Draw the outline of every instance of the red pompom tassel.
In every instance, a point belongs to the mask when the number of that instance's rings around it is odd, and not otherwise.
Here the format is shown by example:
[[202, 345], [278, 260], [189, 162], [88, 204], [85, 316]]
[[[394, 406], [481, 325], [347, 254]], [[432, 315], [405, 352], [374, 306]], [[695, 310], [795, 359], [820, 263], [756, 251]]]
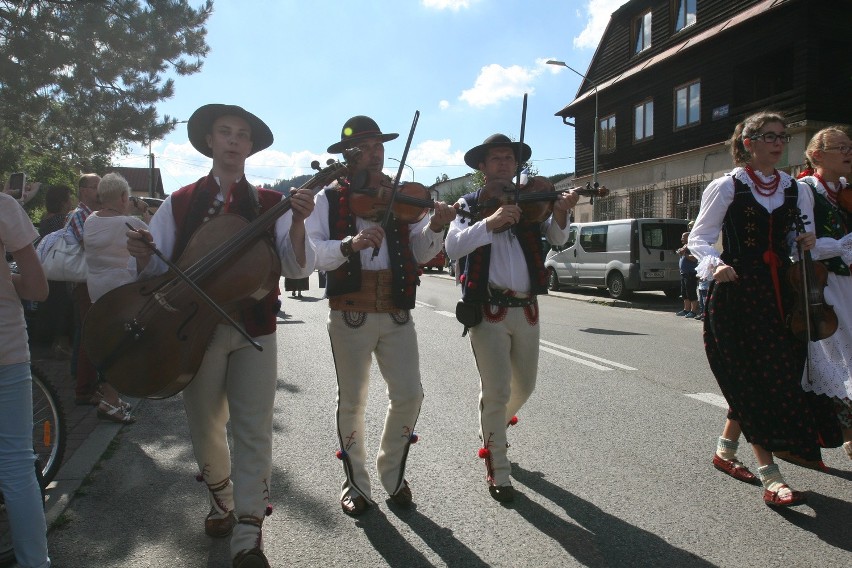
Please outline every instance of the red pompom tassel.
[[410, 443], [413, 444], [417, 443], [419, 440], [419, 435], [415, 434], [417, 433], [412, 433], [410, 437]]
[[486, 448], [481, 448], [478, 450], [478, 454], [479, 458], [486, 459], [491, 455], [490, 451]]
[[515, 415], [510, 419], [509, 424], [511, 426], [513, 426], [517, 424], [519, 420], [517, 416]]
[[204, 478], [202, 474], [200, 473], [196, 475], [195, 478], [197, 482], [203, 482], [204, 480]]
[[342, 450], [337, 450], [335, 456], [336, 454], [337, 459], [342, 460], [346, 457], [346, 452]]
[[271, 505], [267, 505], [265, 511], [265, 516], [271, 516], [273, 511], [273, 507]]

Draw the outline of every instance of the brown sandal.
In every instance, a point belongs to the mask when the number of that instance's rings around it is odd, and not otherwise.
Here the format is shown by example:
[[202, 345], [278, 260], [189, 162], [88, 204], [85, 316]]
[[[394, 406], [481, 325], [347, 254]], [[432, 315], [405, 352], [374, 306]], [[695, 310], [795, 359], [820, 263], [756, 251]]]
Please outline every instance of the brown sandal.
[[114, 406], [102, 399], [98, 405], [97, 412], [98, 417], [101, 419], [123, 424], [131, 424], [136, 422], [136, 418], [131, 415], [123, 406]]

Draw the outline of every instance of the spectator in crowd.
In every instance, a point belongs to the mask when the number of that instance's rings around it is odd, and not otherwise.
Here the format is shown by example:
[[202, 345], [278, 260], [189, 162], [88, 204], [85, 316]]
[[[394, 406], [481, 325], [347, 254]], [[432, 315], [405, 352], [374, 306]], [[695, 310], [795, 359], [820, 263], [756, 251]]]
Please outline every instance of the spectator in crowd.
[[[71, 295], [74, 308], [74, 332], [71, 365], [71, 373], [76, 379], [75, 397], [77, 405], [98, 405], [101, 399], [97, 387], [97, 372], [81, 345], [80, 338], [83, 320], [91, 304], [87, 284], [84, 282], [71, 285]], [[77, 243], [83, 246], [83, 232], [86, 218], [100, 207], [97, 194], [97, 187], [101, 177], [95, 173], [81, 175], [78, 182], [78, 205], [68, 218], [65, 227], [64, 237], [69, 244]]]
[[[71, 356], [71, 346], [74, 329], [73, 325], [74, 309], [70, 292], [70, 283], [59, 281], [48, 281], [50, 291], [46, 300], [38, 304], [35, 321], [34, 332], [31, 332], [31, 340], [41, 344], [51, 344], [51, 354], [58, 358], [67, 358]], [[50, 185], [46, 186], [45, 201], [46, 212], [40, 221], [38, 229], [40, 237], [62, 229], [65, 225], [68, 213], [73, 209], [72, 190], [68, 185]]]
[[[129, 254], [126, 244], [127, 223], [139, 229], [147, 229], [147, 225], [135, 217], [128, 215], [130, 188], [126, 180], [118, 173], [108, 173], [99, 181], [97, 191], [100, 208], [88, 216], [84, 224], [84, 242], [88, 269], [87, 286], [91, 302], [95, 302], [104, 294], [112, 289], [135, 280], [135, 274], [128, 269]], [[97, 414], [102, 419], [125, 424], [134, 423], [135, 419], [130, 412], [130, 406], [120, 399], [118, 392], [108, 383], [98, 380], [98, 391], [101, 399], [98, 403]]]
[[4, 514], [10, 525], [13, 545], [18, 565], [24, 568], [46, 568], [50, 566], [48, 554], [45, 517], [41, 492], [34, 467], [32, 401], [32, 383], [27, 335], [22, 300], [43, 301], [48, 293], [48, 285], [39, 260], [32, 244], [37, 236], [37, 231], [18, 202], [8, 194], [0, 194], [0, 247], [5, 258], [9, 252], [17, 265], [18, 273], [12, 274], [8, 263], [4, 262], [0, 268], [0, 385], [0, 463], [0, 489], [2, 493]]
[[699, 314], [697, 289], [698, 281], [696, 273], [697, 262], [695, 256], [692, 255], [686, 245], [689, 236], [689, 232], [684, 232], [681, 237], [681, 241], [684, 246], [677, 250], [679, 257], [679, 267], [681, 279], [681, 296], [683, 300], [683, 309], [675, 314], [678, 316], [682, 316], [686, 318], [695, 318]]

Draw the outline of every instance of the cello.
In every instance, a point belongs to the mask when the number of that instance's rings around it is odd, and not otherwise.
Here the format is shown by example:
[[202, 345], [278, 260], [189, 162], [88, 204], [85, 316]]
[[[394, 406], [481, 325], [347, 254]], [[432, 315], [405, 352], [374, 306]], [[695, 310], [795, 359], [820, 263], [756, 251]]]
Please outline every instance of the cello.
[[[291, 199], [288, 195], [251, 222], [237, 215], [223, 214], [215, 216], [196, 230], [179, 259], [163, 274], [150, 279], [126, 284], [108, 292], [92, 305], [83, 323], [83, 345], [96, 368], [119, 392], [131, 396], [158, 399], [173, 396], [187, 386], [197, 372], [216, 326], [225, 319], [246, 336], [245, 332], [228, 316], [264, 297], [276, 287], [280, 277], [281, 265], [268, 231], [278, 218], [291, 209]], [[346, 175], [349, 167], [334, 161], [321, 170], [315, 160], [312, 167], [319, 172], [299, 188], [318, 191], [333, 181]], [[344, 157], [349, 161], [355, 160], [358, 149], [344, 151]], [[262, 348], [247, 337], [258, 350]]]

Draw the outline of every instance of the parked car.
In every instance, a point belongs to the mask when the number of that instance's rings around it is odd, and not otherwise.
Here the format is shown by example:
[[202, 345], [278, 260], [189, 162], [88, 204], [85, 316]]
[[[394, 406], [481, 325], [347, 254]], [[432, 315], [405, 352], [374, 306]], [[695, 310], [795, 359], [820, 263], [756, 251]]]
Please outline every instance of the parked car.
[[439, 272], [443, 272], [444, 268], [446, 265], [446, 256], [443, 247], [435, 257], [425, 263], [419, 265], [420, 268], [425, 271], [430, 271], [434, 268], [438, 270]]
[[677, 250], [681, 245], [681, 234], [687, 231], [688, 220], [678, 219], [640, 218], [571, 224], [567, 243], [561, 247], [553, 246], [547, 254], [545, 265], [548, 272], [549, 288], [554, 291], [563, 286], [591, 286], [608, 289], [611, 297], [619, 299], [626, 298], [632, 291], [661, 290], [671, 299], [680, 295], [680, 277]]

